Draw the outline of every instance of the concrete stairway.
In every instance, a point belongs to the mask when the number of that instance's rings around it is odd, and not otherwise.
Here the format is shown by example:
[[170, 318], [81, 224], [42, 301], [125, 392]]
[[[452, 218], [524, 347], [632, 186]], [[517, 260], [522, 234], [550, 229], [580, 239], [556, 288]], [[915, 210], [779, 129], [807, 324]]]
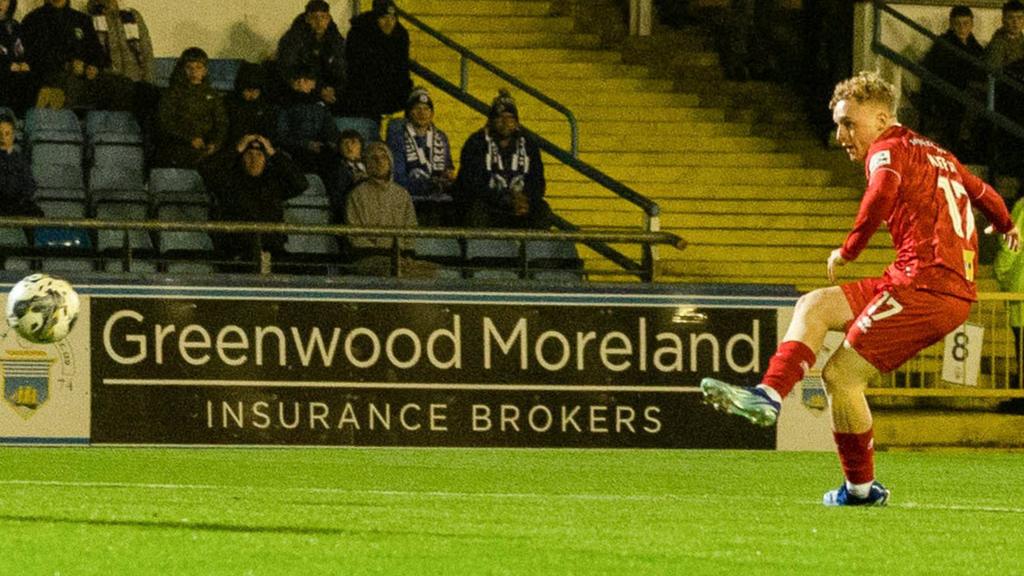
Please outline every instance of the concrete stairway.
[[[793, 284], [803, 289], [823, 285], [826, 256], [840, 243], [853, 220], [861, 191], [860, 167], [849, 165], [840, 152], [823, 150], [803, 125], [798, 101], [783, 88], [763, 83], [735, 83], [724, 80], [710, 39], [698, 29], [627, 52], [600, 49], [598, 36], [574, 32], [571, 18], [551, 16], [551, 4], [544, 0], [403, 0], [405, 10], [570, 108], [580, 121], [580, 158], [662, 205], [662, 228], [678, 233], [691, 243], [685, 252], [663, 247], [660, 282], [728, 282]], [[558, 214], [579, 225], [589, 227], [639, 227], [644, 220], [640, 210], [552, 158], [545, 157], [549, 201]], [[485, 118], [433, 88], [438, 124], [450, 135], [456, 154], [467, 137], [483, 125]], [[568, 149], [570, 132], [565, 117], [514, 89], [524, 125]], [[458, 85], [459, 61], [453, 51], [409, 24], [413, 58]], [[875, 275], [892, 256], [883, 230], [858, 262], [848, 265], [845, 276]], [[471, 63], [469, 89], [478, 98], [488, 103], [506, 83]], [[593, 281], [634, 280], [586, 248], [581, 249]], [[660, 65], [649, 65], [658, 51], [669, 51], [683, 72], [669, 76]], [[639, 256], [637, 247], [619, 246], [624, 252]]]

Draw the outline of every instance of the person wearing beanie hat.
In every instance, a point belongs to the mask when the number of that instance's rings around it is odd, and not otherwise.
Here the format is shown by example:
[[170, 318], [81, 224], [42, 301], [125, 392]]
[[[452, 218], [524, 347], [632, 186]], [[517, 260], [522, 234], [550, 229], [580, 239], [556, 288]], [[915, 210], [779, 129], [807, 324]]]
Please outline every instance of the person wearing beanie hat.
[[331, 15], [329, 4], [323, 0], [311, 0], [306, 4], [304, 12], [295, 17], [290, 27], [279, 40], [277, 50], [277, 64], [282, 78], [286, 83], [290, 80], [294, 70], [303, 66], [311, 67], [316, 85], [316, 94], [328, 106], [336, 111], [344, 91], [347, 75], [347, 68], [345, 56], [345, 41]]
[[551, 224], [551, 210], [544, 198], [546, 183], [539, 147], [532, 137], [521, 130], [518, 109], [514, 100], [506, 90], [501, 90], [491, 105], [486, 126], [470, 136], [462, 148], [459, 173], [455, 188], [459, 193], [458, 202], [466, 215], [465, 224], [471, 227], [548, 229]]
[[182, 52], [171, 75], [171, 83], [160, 100], [157, 113], [158, 146], [155, 160], [158, 166], [196, 169], [200, 162], [217, 152], [224, 144], [228, 131], [228, 119], [222, 95], [209, 85], [206, 52], [199, 47], [190, 47]]
[[377, 0], [373, 5], [373, 9], [352, 18], [346, 50], [346, 59], [348, 66], [348, 83], [344, 100], [345, 110], [344, 115], [371, 119], [379, 123], [382, 116], [404, 110], [412, 87], [409, 56], [410, 48], [408, 30], [397, 20], [397, 11], [393, 3]]
[[386, 140], [394, 159], [394, 173], [396, 182], [408, 190], [413, 200], [421, 224], [432, 226], [450, 224], [453, 217], [451, 189], [454, 183], [455, 175], [449, 140], [446, 134], [435, 125], [433, 102], [428, 91], [422, 87], [416, 87], [410, 94], [404, 119], [394, 119], [388, 125]]

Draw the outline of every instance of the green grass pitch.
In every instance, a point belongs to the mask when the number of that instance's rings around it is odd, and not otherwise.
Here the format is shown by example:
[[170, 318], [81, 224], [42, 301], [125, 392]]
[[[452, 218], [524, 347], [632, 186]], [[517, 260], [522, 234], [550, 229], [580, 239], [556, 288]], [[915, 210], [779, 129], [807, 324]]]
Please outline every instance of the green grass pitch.
[[1024, 453], [992, 451], [881, 452], [877, 456], [879, 477], [894, 492], [888, 509], [827, 509], [820, 504], [822, 493], [838, 484], [840, 477], [835, 454], [725, 451], [437, 449], [139, 449], [93, 448], [0, 448], [0, 574], [90, 575], [483, 574], [595, 574], [864, 575], [1019, 574], [1024, 566]]

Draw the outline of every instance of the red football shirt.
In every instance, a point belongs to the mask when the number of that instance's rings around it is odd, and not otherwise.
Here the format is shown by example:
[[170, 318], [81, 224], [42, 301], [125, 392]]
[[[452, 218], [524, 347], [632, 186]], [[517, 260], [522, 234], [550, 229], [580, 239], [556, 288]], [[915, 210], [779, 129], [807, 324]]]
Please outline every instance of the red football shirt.
[[857, 258], [882, 221], [887, 223], [897, 255], [896, 260], [885, 270], [885, 277], [895, 285], [908, 285], [969, 300], [976, 300], [975, 273], [977, 262], [977, 236], [972, 206], [979, 208], [1000, 233], [1010, 231], [1013, 223], [1003, 201], [993, 188], [964, 168], [954, 156], [933, 142], [902, 126], [896, 125], [885, 130], [869, 149], [865, 162], [868, 185], [854, 226], [841, 249], [841, 256], [848, 261]]

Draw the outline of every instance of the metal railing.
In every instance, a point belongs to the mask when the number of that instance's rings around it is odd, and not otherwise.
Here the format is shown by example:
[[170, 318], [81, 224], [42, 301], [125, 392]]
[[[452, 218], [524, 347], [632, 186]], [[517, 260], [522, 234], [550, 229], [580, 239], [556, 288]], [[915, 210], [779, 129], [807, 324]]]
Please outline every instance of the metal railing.
[[[133, 231], [158, 232], [172, 231], [255, 235], [259, 244], [265, 234], [308, 235], [343, 237], [383, 237], [391, 239], [392, 273], [396, 276], [402, 276], [402, 252], [400, 240], [420, 238], [445, 238], [462, 240], [485, 239], [513, 240], [519, 242], [520, 264], [526, 272], [525, 243], [531, 241], [547, 241], [554, 240], [584, 243], [607, 242], [678, 246], [686, 245], [681, 238], [669, 232], [644, 232], [607, 230], [558, 232], [534, 230], [509, 230], [466, 228], [407, 228], [244, 222], [176, 222], [154, 221], [115, 221], [91, 219], [33, 218], [25, 217], [0, 217], [0, 228], [38, 229], [55, 227], [90, 230], [118, 230], [124, 232], [120, 250], [97, 253], [86, 250], [0, 246], [0, 256], [26, 256], [32, 258], [41, 258], [79, 254], [81, 258], [115, 260], [121, 261], [123, 270], [131, 270], [134, 261], [140, 260], [139, 251], [133, 249], [128, 232]], [[270, 252], [262, 251], [254, 255], [253, 265], [263, 274], [272, 273], [275, 263]], [[644, 261], [646, 267], [635, 271], [639, 278], [649, 281], [656, 276], [655, 261]], [[162, 260], [159, 253], [147, 256], [145, 260]], [[216, 263], [212, 253], [207, 256], [209, 263]], [[193, 253], [192, 259], [203, 259]]]
[[[1024, 127], [1002, 114], [996, 111], [997, 85], [1002, 84], [1024, 95], [1024, 84], [1000, 71], [989, 70], [986, 62], [959, 49], [902, 13], [889, 6], [883, 0], [873, 0], [873, 17], [872, 50], [895, 64], [911, 72], [932, 86], [945, 96], [954, 100], [1016, 137], [1024, 140]], [[903, 55], [884, 43], [882, 36], [882, 17], [883, 13], [892, 17], [916, 32], [925, 36], [933, 42], [940, 42], [950, 48], [950, 52], [963, 60], [964, 64], [987, 72], [986, 101], [982, 102], [959, 89], [913, 60]]]

